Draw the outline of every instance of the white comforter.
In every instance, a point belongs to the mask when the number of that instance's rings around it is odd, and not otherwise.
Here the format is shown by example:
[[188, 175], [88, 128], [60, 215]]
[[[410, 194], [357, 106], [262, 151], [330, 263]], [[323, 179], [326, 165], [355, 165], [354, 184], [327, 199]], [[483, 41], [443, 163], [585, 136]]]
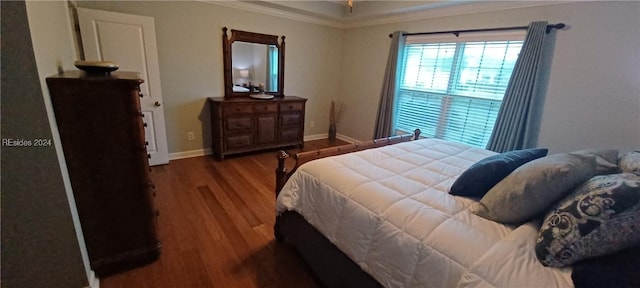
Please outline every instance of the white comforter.
[[536, 258], [534, 249], [539, 223], [529, 223], [516, 227], [504, 225], [476, 216], [468, 208], [477, 200], [449, 195], [448, 190], [457, 176], [474, 163], [496, 153], [460, 144], [434, 139], [423, 139], [309, 162], [299, 168], [285, 185], [277, 200], [277, 211], [295, 210], [368, 273], [385, 287], [573, 287], [569, 269], [545, 268]]

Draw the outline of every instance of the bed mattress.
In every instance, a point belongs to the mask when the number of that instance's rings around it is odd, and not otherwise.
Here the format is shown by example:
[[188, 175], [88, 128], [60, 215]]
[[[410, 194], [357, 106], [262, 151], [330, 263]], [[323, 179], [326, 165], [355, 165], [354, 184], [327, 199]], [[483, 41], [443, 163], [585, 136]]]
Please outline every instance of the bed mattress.
[[471, 213], [469, 207], [479, 199], [460, 197], [448, 194], [449, 187], [464, 170], [479, 160], [497, 153], [463, 144], [434, 139], [423, 139], [389, 146], [311, 161], [299, 167], [285, 185], [277, 199], [277, 214], [288, 210], [296, 211], [366, 272], [385, 287], [572, 287], [571, 270], [545, 267], [537, 260], [534, 249], [535, 241], [540, 224], [534, 221], [518, 226], [505, 225], [482, 218]]

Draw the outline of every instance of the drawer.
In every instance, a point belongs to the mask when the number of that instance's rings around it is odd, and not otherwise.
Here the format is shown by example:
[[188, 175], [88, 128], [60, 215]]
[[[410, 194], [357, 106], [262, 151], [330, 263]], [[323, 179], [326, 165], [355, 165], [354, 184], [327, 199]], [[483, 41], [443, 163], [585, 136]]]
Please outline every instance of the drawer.
[[280, 110], [281, 112], [292, 111], [302, 111], [303, 109], [304, 103], [302, 102], [289, 102], [287, 103], [280, 103]]
[[301, 131], [299, 128], [289, 128], [291, 129], [282, 130], [281, 133], [281, 137], [280, 141], [283, 143], [298, 142], [302, 142]]
[[147, 125], [144, 118], [146, 116], [141, 112], [136, 114], [133, 118], [133, 124], [134, 130], [132, 142], [137, 143], [145, 143], [145, 125]]
[[246, 114], [250, 114], [253, 112], [252, 109], [252, 105], [242, 104], [235, 104], [233, 105], [225, 105], [222, 107], [223, 115]]
[[246, 117], [234, 117], [225, 119], [225, 130], [227, 131], [231, 131], [250, 130], [252, 127], [252, 118], [248, 116]]
[[295, 125], [299, 125], [302, 123], [301, 118], [301, 113], [287, 113], [285, 114], [281, 114], [281, 125], [284, 126]]
[[278, 104], [276, 103], [262, 103], [258, 104], [254, 104], [254, 110], [252, 110], [256, 113], [270, 113], [277, 112], [278, 110]]
[[227, 149], [234, 149], [246, 147], [251, 145], [252, 142], [251, 135], [236, 135], [234, 136], [228, 136], [226, 139]]

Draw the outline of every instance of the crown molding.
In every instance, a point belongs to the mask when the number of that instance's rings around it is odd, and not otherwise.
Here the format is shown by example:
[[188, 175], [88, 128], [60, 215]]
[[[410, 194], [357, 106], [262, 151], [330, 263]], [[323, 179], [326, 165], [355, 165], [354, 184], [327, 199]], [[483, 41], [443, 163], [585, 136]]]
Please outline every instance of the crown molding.
[[275, 8], [261, 6], [247, 2], [236, 0], [197, 0], [197, 1], [226, 7], [256, 13], [297, 21], [343, 29], [415, 21], [447, 17], [506, 10], [539, 6], [570, 3], [575, 1], [482, 1], [464, 2], [464, 4], [447, 6], [417, 11], [386, 15], [365, 16], [357, 18], [351, 19], [347, 17], [341, 19], [326, 17], [319, 17], [296, 12], [287, 11]]
[[484, 2], [474, 2], [466, 4], [456, 5], [405, 13], [376, 17], [371, 19], [367, 19], [348, 21], [344, 22], [344, 28], [354, 28], [379, 25], [415, 21], [447, 17], [473, 14], [507, 10], [564, 3], [570, 2], [566, 1], [561, 2], [557, 1], [486, 1]]
[[346, 28], [343, 22], [339, 20], [326, 19], [324, 18], [307, 15], [301, 13], [291, 12], [273, 8], [261, 6], [236, 0], [198, 0], [196, 1], [242, 10], [272, 16], [308, 23], [322, 25], [337, 28]]

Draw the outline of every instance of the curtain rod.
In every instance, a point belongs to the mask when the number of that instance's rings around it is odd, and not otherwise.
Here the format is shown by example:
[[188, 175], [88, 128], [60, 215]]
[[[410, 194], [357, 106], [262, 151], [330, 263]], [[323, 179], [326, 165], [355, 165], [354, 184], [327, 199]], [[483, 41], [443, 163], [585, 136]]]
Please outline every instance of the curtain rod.
[[[525, 30], [529, 28], [528, 26], [516, 26], [514, 27], [508, 27], [492, 28], [482, 29], [460, 30], [445, 31], [431, 32], [425, 32], [407, 33], [403, 33], [404, 36], [417, 35], [421, 35], [444, 34], [453, 34], [457, 37], [460, 33], [477, 32], [501, 31], [516, 30]], [[546, 33], [549, 33], [553, 29], [561, 29], [567, 26], [563, 23], [556, 24], [551, 24], [547, 25], [546, 29]], [[394, 34], [389, 34], [390, 39]]]

